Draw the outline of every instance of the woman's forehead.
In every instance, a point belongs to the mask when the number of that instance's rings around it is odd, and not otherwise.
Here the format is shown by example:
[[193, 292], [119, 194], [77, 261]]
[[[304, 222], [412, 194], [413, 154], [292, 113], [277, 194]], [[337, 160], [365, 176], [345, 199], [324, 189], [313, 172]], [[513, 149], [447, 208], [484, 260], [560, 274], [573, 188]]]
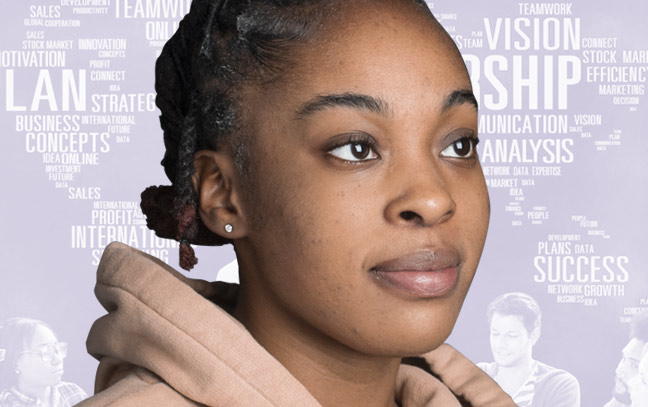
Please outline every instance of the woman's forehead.
[[424, 44], [437, 50], [445, 47], [448, 52], [454, 48], [454, 55], [459, 56], [452, 40], [428, 10], [424, 9], [412, 0], [400, 0], [396, 1], [355, 1], [347, 2], [329, 16], [324, 17], [320, 31], [316, 37], [317, 41], [325, 46], [333, 47], [339, 44], [346, 47], [351, 43], [357, 43], [361, 46], [370, 45], [378, 46], [389, 40], [403, 39], [419, 41], [418, 46]]
[[[366, 6], [367, 15], [359, 13], [352, 8], [346, 13], [341, 10], [333, 17], [312, 42], [296, 47], [294, 63], [289, 69], [284, 80], [271, 87], [271, 91], [278, 91], [284, 101], [294, 95], [300, 105], [316, 96], [323, 95], [358, 94], [365, 95], [391, 103], [402, 101], [419, 105], [435, 99], [436, 109], [441, 110], [446, 100], [454, 91], [471, 90], [470, 80], [460, 55], [451, 40], [434, 19], [416, 10], [411, 11], [404, 7], [386, 6], [374, 7]], [[409, 0], [404, 2], [411, 8], [419, 7]]]
[[38, 325], [35, 330], [31, 342], [31, 346], [35, 348], [45, 345], [56, 343], [57, 339], [53, 332], [48, 328], [42, 325]]

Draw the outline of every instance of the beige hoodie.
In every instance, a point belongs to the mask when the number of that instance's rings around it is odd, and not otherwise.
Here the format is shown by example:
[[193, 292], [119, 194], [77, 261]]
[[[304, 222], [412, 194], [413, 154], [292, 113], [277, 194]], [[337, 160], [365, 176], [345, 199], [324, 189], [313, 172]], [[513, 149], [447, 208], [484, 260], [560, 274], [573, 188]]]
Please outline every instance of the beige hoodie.
[[[77, 405], [85, 407], [106, 406], [161, 407], [218, 406], [237, 407], [315, 407], [320, 405], [299, 382], [251, 336], [247, 330], [225, 310], [234, 304], [238, 286], [188, 279], [159, 260], [120, 243], [112, 243], [106, 248], [97, 273], [96, 296], [109, 313], [93, 323], [87, 342], [88, 352], [100, 361], [95, 384], [96, 395]], [[402, 365], [395, 385], [398, 399], [403, 407], [439, 406], [446, 407], [462, 406], [458, 399], [464, 400], [464, 405], [502, 407], [516, 405], [487, 375], [447, 344], [424, 356], [438, 379], [417, 367]]]

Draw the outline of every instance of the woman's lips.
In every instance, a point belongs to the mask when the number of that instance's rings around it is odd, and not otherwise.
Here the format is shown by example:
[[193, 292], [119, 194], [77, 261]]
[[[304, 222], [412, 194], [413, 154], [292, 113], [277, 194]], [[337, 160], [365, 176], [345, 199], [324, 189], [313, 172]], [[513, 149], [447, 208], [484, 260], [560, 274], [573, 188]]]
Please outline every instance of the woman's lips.
[[383, 262], [371, 268], [371, 273], [381, 282], [415, 297], [426, 298], [443, 296], [452, 290], [457, 285], [458, 275], [459, 255], [455, 250], [444, 249], [419, 251]]

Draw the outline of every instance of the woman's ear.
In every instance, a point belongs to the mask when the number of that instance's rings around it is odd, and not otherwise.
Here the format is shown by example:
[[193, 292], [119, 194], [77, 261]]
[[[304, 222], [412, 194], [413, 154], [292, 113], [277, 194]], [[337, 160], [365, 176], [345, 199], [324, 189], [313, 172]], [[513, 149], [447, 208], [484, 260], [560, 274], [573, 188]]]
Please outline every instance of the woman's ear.
[[199, 212], [202, 221], [210, 230], [218, 235], [228, 239], [237, 239], [243, 237], [247, 234], [247, 223], [243, 214], [241, 198], [243, 196], [238, 172], [229, 156], [221, 152], [206, 150], [200, 150], [194, 156], [194, 174], [192, 179], [194, 190], [198, 198]]

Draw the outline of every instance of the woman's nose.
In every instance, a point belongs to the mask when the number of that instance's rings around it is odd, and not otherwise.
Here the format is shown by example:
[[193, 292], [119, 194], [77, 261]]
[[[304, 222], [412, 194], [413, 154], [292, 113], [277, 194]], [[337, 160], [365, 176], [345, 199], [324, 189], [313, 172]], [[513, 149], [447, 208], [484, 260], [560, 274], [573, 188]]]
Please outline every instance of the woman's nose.
[[421, 226], [430, 226], [444, 222], [452, 217], [456, 209], [456, 204], [446, 183], [432, 164], [428, 162], [428, 166], [411, 166], [410, 171], [403, 171], [398, 177], [394, 177], [393, 181], [397, 186], [392, 190], [396, 191], [394, 198], [388, 203], [385, 209], [385, 215], [388, 221], [395, 224]]
[[63, 363], [63, 359], [58, 353], [54, 353], [52, 359], [50, 363], [55, 366], [59, 365]]

